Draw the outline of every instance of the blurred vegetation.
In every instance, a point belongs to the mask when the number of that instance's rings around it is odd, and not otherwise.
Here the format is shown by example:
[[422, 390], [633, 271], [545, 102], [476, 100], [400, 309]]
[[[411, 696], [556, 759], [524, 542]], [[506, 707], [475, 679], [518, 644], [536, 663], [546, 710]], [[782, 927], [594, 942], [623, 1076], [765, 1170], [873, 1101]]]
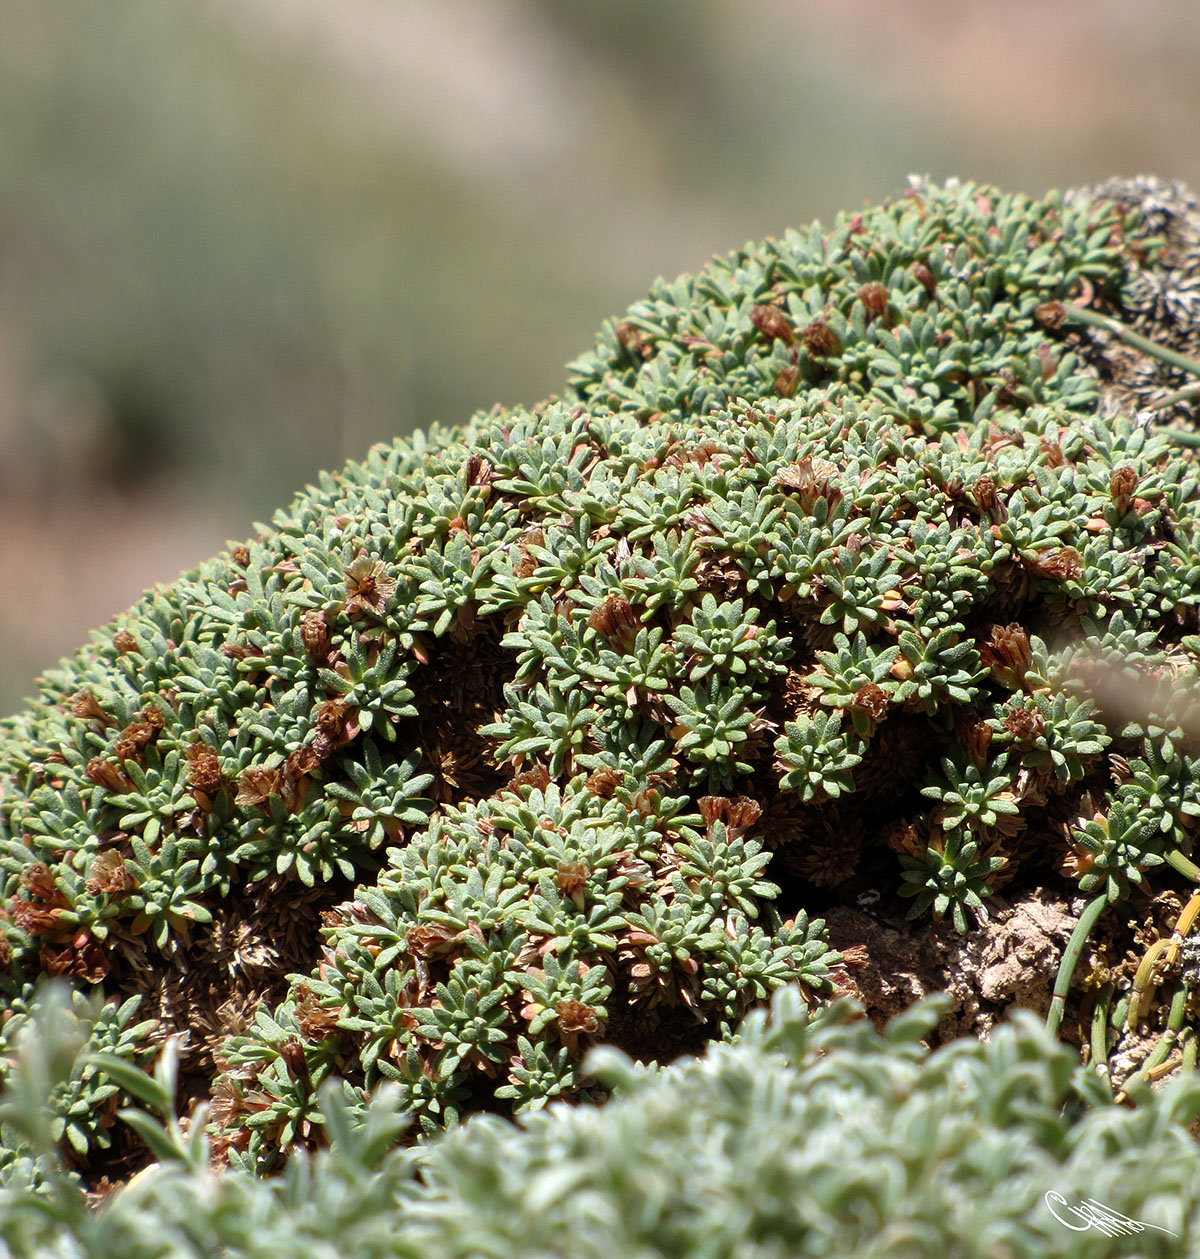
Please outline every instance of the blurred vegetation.
[[[696, 268], [710, 253], [895, 191], [910, 170], [977, 177], [1036, 192], [1144, 164], [1200, 180], [1200, 156], [1170, 162], [1172, 140], [1154, 121], [1166, 100], [1183, 135], [1200, 110], [1191, 74], [1200, 23], [1180, 7], [1134, 24], [1102, 5], [1087, 30], [1029, 10], [990, 40], [962, 15], [934, 19], [927, 3], [897, 17], [858, 2], [837, 7], [766, 0], [345, 0], [213, 0], [207, 5], [149, 5], [129, 0], [67, 7], [0, 0], [0, 646], [0, 712], [19, 704], [33, 677], [141, 591], [248, 531], [320, 469], [431, 420], [456, 421], [496, 401], [533, 402], [561, 387], [564, 362], [589, 345], [598, 322], [642, 293], [656, 274]], [[1079, 95], [1095, 97], [1102, 123], [1072, 137], [1028, 122], [1020, 103], [1036, 91], [1042, 117], [1077, 120]], [[1147, 100], [1102, 96], [1105, 50], [1136, 70]], [[1012, 83], [1013, 99], [962, 96], [976, 70], [984, 83]], [[30, 583], [36, 583], [38, 615], [28, 614]], [[937, 96], [938, 69], [956, 70]]]

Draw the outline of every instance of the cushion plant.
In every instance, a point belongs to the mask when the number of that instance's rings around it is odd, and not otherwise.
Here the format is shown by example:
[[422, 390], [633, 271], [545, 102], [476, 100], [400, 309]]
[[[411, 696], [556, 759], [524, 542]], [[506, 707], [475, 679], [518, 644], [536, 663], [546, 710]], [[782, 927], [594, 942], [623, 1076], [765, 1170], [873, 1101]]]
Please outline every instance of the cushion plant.
[[[383, 446], [309, 488], [246, 541], [150, 593], [43, 680], [29, 706], [0, 725], [0, 1040], [12, 1054], [43, 976], [69, 980], [86, 1046], [52, 1094], [60, 1148], [87, 1185], [123, 1178], [149, 1158], [146, 1136], [115, 1120], [165, 1039], [179, 1056], [176, 1107], [209, 1101], [213, 1158], [259, 1172], [324, 1142], [331, 1095], [349, 1123], [380, 1086], [429, 1133], [472, 1111], [519, 1112], [607, 1093], [585, 1052], [602, 1041], [643, 1062], [664, 1062], [734, 1033], [746, 1012], [790, 984], [811, 1004], [849, 993], [879, 1020], [938, 981], [959, 991], [933, 1038], [986, 1029], [1013, 1004], [1031, 1006], [1123, 1090], [1196, 1061], [1193, 832], [1200, 809], [1197, 609], [1200, 605], [1200, 472], [1190, 425], [1200, 328], [1200, 214], [1186, 191], [1150, 179], [1036, 200], [970, 184], [917, 184], [893, 202], [738, 251], [650, 293], [572, 364], [564, 396], [530, 410], [501, 408]], [[900, 957], [931, 957], [906, 998], [894, 982]], [[983, 964], [1004, 954], [1007, 981]]]

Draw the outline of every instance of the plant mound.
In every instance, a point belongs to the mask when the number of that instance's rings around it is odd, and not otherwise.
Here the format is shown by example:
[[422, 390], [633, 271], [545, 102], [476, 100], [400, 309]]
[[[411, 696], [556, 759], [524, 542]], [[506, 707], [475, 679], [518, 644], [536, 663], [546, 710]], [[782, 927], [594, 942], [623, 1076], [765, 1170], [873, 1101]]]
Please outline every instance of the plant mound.
[[[385, 1081], [427, 1129], [475, 1109], [511, 1111], [604, 1092], [581, 1063], [599, 1040], [659, 1062], [731, 1033], [746, 1011], [789, 982], [810, 998], [862, 990], [891, 963], [866, 937], [831, 943], [825, 922], [849, 911], [938, 939], [983, 936], [1022, 896], [1058, 897], [1070, 910], [1055, 952], [1056, 990], [1024, 995], [1119, 1075], [1196, 1060], [1190, 1023], [1193, 825], [1200, 811], [1195, 683], [1200, 655], [1200, 469], [1189, 446], [1187, 372], [1200, 250], [1194, 203], [1178, 190], [1138, 181], [1041, 202], [971, 185], [917, 186], [895, 202], [732, 254], [649, 294], [572, 366], [567, 396], [529, 411], [502, 409], [382, 447], [309, 489], [253, 538], [147, 596], [40, 683], [40, 697], [0, 727], [1, 990], [11, 1044], [42, 974], [71, 978], [92, 1048], [141, 1064], [167, 1035], [180, 1035], [182, 1098], [210, 1097], [217, 1153], [259, 1170], [322, 1135], [318, 1087], [333, 1076], [352, 1111]], [[132, 1167], [140, 1150], [115, 1119], [121, 1074], [85, 1056], [56, 1094], [64, 1146], [90, 1175]]]
[[[968, 1037], [931, 1053], [921, 1042], [937, 1020], [936, 997], [892, 1020], [883, 1036], [839, 1002], [810, 1014], [789, 986], [745, 1020], [734, 1045], [718, 1044], [665, 1070], [649, 1070], [605, 1046], [587, 1060], [614, 1095], [604, 1107], [554, 1106], [513, 1123], [479, 1115], [410, 1149], [395, 1147], [405, 1122], [385, 1084], [362, 1115], [351, 1113], [333, 1089], [320, 1092], [329, 1146], [293, 1157], [280, 1176], [210, 1175], [201, 1140], [141, 1115], [164, 1160], [93, 1212], [76, 1184], [55, 1170], [35, 1189], [39, 1168], [26, 1164], [0, 1188], [0, 1245], [11, 1259], [109, 1259], [116, 1253], [135, 1259], [254, 1259], [283, 1253], [295, 1259], [380, 1259], [477, 1259], [481, 1255], [738, 1259], [836, 1255], [876, 1259], [1001, 1255], [1017, 1259], [1181, 1259], [1195, 1255], [1200, 1234], [1200, 1164], [1187, 1128], [1200, 1112], [1200, 1078], [1182, 1075], [1131, 1110], [1111, 1104], [1099, 1079], [1024, 1010], [984, 1043]], [[73, 1048], [48, 1002], [19, 1046], [6, 1103], [34, 1148], [46, 1149], [39, 1103]], [[145, 1078], [138, 1091], [161, 1113], [169, 1108]]]

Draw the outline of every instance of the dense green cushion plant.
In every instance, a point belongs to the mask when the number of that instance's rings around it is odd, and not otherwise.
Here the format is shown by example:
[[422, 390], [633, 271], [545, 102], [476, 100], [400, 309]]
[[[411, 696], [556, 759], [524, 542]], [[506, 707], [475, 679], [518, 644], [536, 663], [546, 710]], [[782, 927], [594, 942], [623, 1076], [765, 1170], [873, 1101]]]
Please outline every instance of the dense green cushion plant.
[[1152, 418], [1121, 402], [1110, 313], [1153, 330], [1143, 291], [1164, 245], [1147, 196], [1131, 191], [1036, 200], [953, 183], [741, 251], [650, 293], [573, 365], [566, 395], [532, 410], [501, 409], [381, 447], [310, 488], [247, 541], [147, 597], [41, 682], [39, 696], [0, 728], [4, 1044], [20, 1034], [39, 975], [60, 975], [109, 999], [101, 1012], [80, 1009], [97, 1051], [56, 1094], [63, 1147], [88, 1175], [129, 1170], [140, 1150], [114, 1116], [127, 1090], [116, 1062], [145, 1063], [164, 1036], [179, 1034], [187, 1097], [210, 1097], [218, 1156], [258, 1171], [323, 1140], [322, 1084], [333, 1079], [352, 1114], [385, 1082], [426, 1132], [477, 1109], [510, 1112], [605, 1094], [583, 1057], [599, 1041], [658, 1062], [732, 1034], [745, 1012], [792, 982], [811, 1000], [853, 990], [853, 968], [888, 961], [830, 947], [821, 910], [867, 889], [936, 928], [985, 930], [994, 891], [1049, 884], [1087, 904], [1061, 970], [1050, 1022], [1061, 1024], [1087, 928], [1110, 933], [1110, 965], [1086, 963], [1091, 1052], [1105, 1061], [1140, 1013], [1157, 1020], [1162, 1055], [1195, 1056], [1184, 974], [1167, 1009], [1152, 1005], [1154, 975], [1120, 956], [1134, 925], [1177, 972], [1183, 947], [1151, 881], [1190, 888], [1193, 821], [1200, 813], [1193, 709], [1200, 579], [1200, 478], [1175, 405]]
[[[614, 1049], [597, 1049], [588, 1069], [615, 1091], [604, 1108], [554, 1106], [512, 1122], [481, 1115], [412, 1149], [396, 1149], [398, 1093], [385, 1089], [364, 1114], [354, 1115], [332, 1089], [321, 1096], [331, 1147], [293, 1158], [281, 1177], [265, 1179], [207, 1168], [201, 1127], [190, 1136], [158, 1127], [164, 1161], [92, 1212], [75, 1186], [52, 1173], [39, 1181], [31, 1162], [10, 1170], [0, 1194], [0, 1253], [19, 1259], [209, 1259], [400, 1256], [427, 1259], [489, 1255], [772, 1259], [803, 1255], [1041, 1259], [1194, 1255], [1200, 1231], [1200, 1161], [1186, 1127], [1200, 1112], [1200, 1081], [1181, 1076], [1131, 1111], [1106, 1099], [1099, 1079], [1025, 1010], [986, 1044], [965, 1038], [930, 1054], [920, 1042], [939, 1017], [932, 1000], [895, 1019], [883, 1036], [839, 1004], [810, 1019], [794, 988], [780, 989], [768, 1018], [751, 1014], [738, 1040], [668, 1068], [648, 1071]], [[45, 1150], [44, 1088], [69, 1069], [75, 1043], [50, 1008], [20, 1050], [3, 1117], [37, 1149]], [[1114, 1237], [1071, 1213], [1091, 1201], [1131, 1221]]]

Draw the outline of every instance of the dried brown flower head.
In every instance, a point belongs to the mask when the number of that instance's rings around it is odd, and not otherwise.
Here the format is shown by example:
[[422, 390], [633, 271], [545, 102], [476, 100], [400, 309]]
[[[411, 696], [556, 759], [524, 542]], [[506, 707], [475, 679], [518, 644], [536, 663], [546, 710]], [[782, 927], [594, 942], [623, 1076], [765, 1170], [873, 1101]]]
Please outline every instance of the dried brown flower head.
[[1039, 449], [1049, 467], [1056, 468], [1064, 466], [1066, 460], [1061, 445], [1057, 441], [1052, 442], [1044, 438], [1039, 440]]
[[69, 903], [46, 865], [39, 862], [25, 868], [20, 874], [20, 884], [31, 895], [29, 900], [14, 895], [7, 914], [17, 927], [29, 935], [34, 936], [53, 933], [59, 929], [59, 920]]
[[405, 937], [407, 949], [415, 957], [428, 958], [447, 953], [459, 942], [460, 932], [451, 927], [441, 924], [426, 923], [410, 925]]
[[395, 578], [390, 575], [383, 561], [371, 559], [362, 554], [344, 570], [346, 597], [344, 608], [349, 617], [367, 612], [379, 618], [384, 615], [388, 601], [395, 592], [397, 585]]
[[561, 861], [557, 863], [555, 883], [559, 891], [565, 896], [574, 899], [577, 893], [581, 892], [591, 872], [591, 867], [586, 860], [581, 859], [570, 861]]
[[117, 725], [117, 720], [103, 709], [90, 690], [82, 689], [72, 696], [70, 702], [70, 710], [73, 716], [80, 718], [99, 721], [106, 726]]
[[493, 483], [495, 479], [495, 470], [492, 464], [483, 456], [477, 452], [473, 452], [469, 455], [464, 468], [464, 473], [467, 486], [478, 490], [482, 501], [487, 502], [491, 497]]
[[1034, 315], [1035, 320], [1043, 327], [1050, 331], [1058, 330], [1066, 320], [1067, 314], [1064, 304], [1060, 301], [1053, 300], [1041, 303], [1035, 308]]
[[750, 309], [749, 319], [756, 330], [768, 341], [781, 340], [787, 345], [794, 344], [795, 332], [792, 324], [785, 312], [773, 305], [756, 305]]
[[616, 789], [624, 780], [624, 775], [614, 768], [607, 766], [600, 766], [589, 774], [586, 781], [587, 789], [593, 794], [601, 798], [607, 799], [612, 798]]
[[109, 849], [98, 854], [89, 868], [86, 883], [86, 889], [91, 895], [105, 894], [115, 898], [123, 896], [134, 890], [137, 885], [136, 878], [119, 852]]
[[865, 684], [856, 691], [848, 705], [851, 710], [860, 712], [870, 719], [871, 729], [886, 716], [889, 702], [887, 694], [878, 684], [872, 682]]
[[1065, 580], [1075, 580], [1081, 576], [1083, 569], [1082, 557], [1074, 547], [1064, 547], [1022, 553], [1021, 561], [1026, 570], [1038, 576], [1050, 579]]
[[303, 1035], [311, 1041], [319, 1043], [338, 1032], [339, 1011], [322, 1006], [315, 994], [306, 983], [300, 983], [296, 990], [296, 1021]]
[[125, 629], [120, 629], [114, 636], [113, 642], [119, 654], [123, 655], [138, 650], [137, 641], [129, 631]]
[[937, 284], [936, 278], [928, 266], [922, 263], [916, 263], [913, 268], [914, 277], [926, 291], [930, 299], [935, 295]]
[[613, 641], [624, 649], [632, 646], [641, 623], [640, 618], [628, 600], [618, 594], [607, 597], [596, 606], [588, 617], [588, 626]]
[[794, 396], [799, 385], [801, 374], [799, 368], [793, 364], [784, 367], [777, 373], [773, 386], [773, 391], [778, 398], [790, 398]]
[[310, 609], [302, 617], [300, 629], [301, 640], [308, 656], [318, 663], [324, 663], [327, 659], [332, 644], [324, 610]]
[[292, 1078], [299, 1081], [309, 1081], [310, 1075], [302, 1043], [295, 1037], [289, 1037], [281, 1042], [278, 1046], [278, 1052]]
[[1031, 742], [1043, 734], [1045, 723], [1042, 714], [1022, 706], [1015, 708], [1006, 715], [1003, 722], [1004, 727], [1015, 743], [1022, 744]]
[[306, 743], [289, 753], [285, 761], [284, 770], [286, 777], [291, 780], [295, 781], [313, 773], [320, 766], [322, 758], [315, 743]]
[[647, 359], [653, 354], [653, 345], [650, 339], [633, 323], [625, 321], [616, 325], [615, 334], [619, 343], [631, 357]]
[[763, 812], [761, 804], [753, 798], [741, 795], [727, 799], [722, 809], [722, 816], [730, 835], [735, 838], [745, 832], [759, 820]]
[[189, 787], [211, 795], [218, 792], [223, 784], [219, 757], [216, 750], [202, 743], [193, 743], [186, 747], [185, 754], [189, 764], [186, 781]]
[[972, 496], [980, 511], [989, 515], [994, 522], [1003, 523], [1008, 517], [1007, 509], [1000, 498], [995, 484], [990, 476], [981, 476], [976, 481], [972, 489]]
[[236, 803], [240, 806], [256, 805], [260, 806], [266, 804], [272, 795], [283, 795], [285, 775], [282, 766], [270, 769], [252, 766], [245, 769], [239, 777]]
[[522, 579], [531, 577], [539, 568], [539, 562], [523, 544], [518, 549], [519, 559], [513, 564], [513, 572], [515, 577]]
[[131, 781], [122, 769], [104, 757], [92, 757], [86, 764], [84, 775], [89, 782], [116, 793], [124, 792], [132, 785]]
[[39, 964], [46, 975], [78, 977], [91, 984], [101, 983], [108, 971], [108, 960], [104, 949], [86, 932], [81, 932], [72, 942], [61, 948], [56, 948], [48, 944], [42, 946], [39, 952]]
[[1137, 473], [1130, 466], [1121, 466], [1111, 471], [1109, 479], [1109, 486], [1115, 509], [1120, 516], [1128, 512], [1132, 504], [1138, 481]]
[[63, 913], [63, 907], [46, 905], [38, 901], [13, 898], [7, 915], [17, 927], [28, 935], [35, 936], [54, 933], [59, 929], [59, 921]]
[[539, 762], [535, 762], [528, 768], [514, 774], [507, 785], [510, 789], [515, 790], [528, 785], [538, 790], [545, 790], [550, 784], [552, 780], [548, 768]]
[[919, 857], [923, 854], [925, 846], [921, 841], [915, 826], [901, 818], [890, 823], [884, 828], [881, 837], [886, 846], [894, 852], [911, 857]]
[[131, 760], [139, 760], [147, 746], [156, 739], [162, 728], [162, 714], [158, 714], [158, 723], [142, 719], [132, 722], [121, 731], [114, 749], [116, 756], [120, 761]]
[[600, 1019], [594, 1008], [576, 999], [566, 999], [556, 1004], [555, 1011], [558, 1028], [561, 1034], [594, 1034], [600, 1029]]
[[346, 738], [346, 730], [352, 710], [339, 700], [327, 700], [318, 706], [314, 715], [315, 736], [314, 743], [321, 755], [325, 755]]
[[981, 768], [986, 764], [993, 731], [986, 721], [968, 713], [960, 716], [955, 723], [955, 730], [958, 741], [968, 758], [977, 768]]
[[833, 478], [838, 470], [835, 464], [827, 460], [810, 456], [804, 456], [775, 477], [773, 484], [783, 491], [796, 494], [804, 511], [810, 514], [818, 499], [825, 499], [831, 508], [842, 496], [842, 491], [833, 484]]
[[802, 331], [801, 336], [804, 346], [812, 357], [836, 357], [841, 354], [842, 346], [837, 336], [824, 320], [818, 319], [808, 324]]
[[1022, 626], [1015, 622], [1003, 626], [992, 625], [988, 639], [980, 648], [980, 657], [983, 664], [997, 680], [1011, 687], [1020, 687], [1032, 663], [1032, 649], [1027, 635]]
[[868, 282], [860, 287], [858, 291], [858, 298], [862, 301], [869, 320], [877, 318], [885, 314], [888, 304], [889, 293], [887, 288], [884, 284], [877, 282]]
[[662, 466], [667, 467], [682, 468], [688, 465], [704, 466], [722, 453], [721, 448], [715, 441], [705, 441], [691, 446], [681, 443], [673, 443], [667, 455], [662, 461]]

